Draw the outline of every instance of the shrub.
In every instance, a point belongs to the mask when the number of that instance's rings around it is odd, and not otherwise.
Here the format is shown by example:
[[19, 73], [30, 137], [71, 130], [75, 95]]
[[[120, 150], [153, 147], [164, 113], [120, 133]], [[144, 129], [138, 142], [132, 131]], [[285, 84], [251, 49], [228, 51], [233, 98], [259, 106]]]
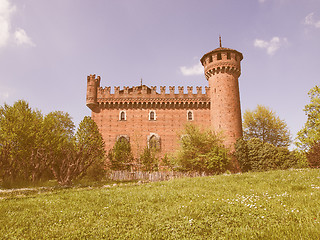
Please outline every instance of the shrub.
[[179, 170], [185, 171], [189, 171], [204, 172], [208, 174], [225, 172], [230, 163], [229, 150], [224, 146], [220, 137], [210, 130], [201, 130], [197, 127], [191, 124], [185, 126], [184, 132], [181, 136], [180, 140], [181, 144], [181, 148], [178, 153], [176, 158], [176, 162], [179, 167]]
[[319, 143], [313, 145], [307, 153], [307, 160], [309, 164], [310, 167], [315, 168], [319, 168], [320, 166], [320, 142], [317, 142]]
[[158, 171], [158, 168], [159, 160], [156, 155], [157, 152], [156, 149], [146, 147], [143, 151], [141, 155], [140, 156], [140, 163], [142, 166], [142, 171]]
[[285, 147], [277, 147], [269, 143], [265, 143], [261, 140], [257, 138], [253, 138], [249, 140], [239, 139], [236, 144], [236, 150], [235, 154], [239, 163], [241, 170], [245, 172], [248, 171], [265, 171], [275, 169], [285, 169], [293, 167], [297, 167], [299, 158], [295, 152], [291, 152]]
[[114, 146], [109, 152], [108, 154], [108, 158], [110, 162], [110, 169], [113, 170], [130, 170], [130, 164], [132, 164], [134, 158], [132, 152], [130, 143], [126, 138], [122, 137], [117, 140], [117, 141]]

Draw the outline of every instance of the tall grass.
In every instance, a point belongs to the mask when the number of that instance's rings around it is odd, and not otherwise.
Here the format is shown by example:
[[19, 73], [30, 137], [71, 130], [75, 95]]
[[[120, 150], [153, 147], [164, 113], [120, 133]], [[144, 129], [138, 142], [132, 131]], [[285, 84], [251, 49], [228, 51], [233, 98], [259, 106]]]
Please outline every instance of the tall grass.
[[320, 233], [320, 170], [305, 170], [280, 171], [214, 176], [210, 177], [177, 179], [166, 182], [150, 183], [139, 185], [133, 183], [95, 188], [79, 188], [56, 190], [26, 195], [20, 192], [15, 195], [6, 195], [3, 191], [0, 203], [0, 239], [48, 239], [52, 238], [63, 239], [210, 239], [319, 239]]

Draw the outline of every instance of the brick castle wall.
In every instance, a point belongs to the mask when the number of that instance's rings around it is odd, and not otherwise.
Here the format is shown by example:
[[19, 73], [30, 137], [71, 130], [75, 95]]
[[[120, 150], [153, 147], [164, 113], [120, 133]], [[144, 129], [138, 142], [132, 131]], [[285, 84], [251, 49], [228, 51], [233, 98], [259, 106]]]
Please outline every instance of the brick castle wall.
[[[202, 93], [202, 87], [196, 87], [196, 93], [193, 92], [193, 87], [187, 87], [187, 92], [184, 92], [184, 87], [178, 87], [178, 92], [175, 92], [175, 87], [169, 87], [169, 92], [166, 92], [166, 87], [160, 87], [160, 92], [157, 91], [156, 87], [148, 87], [144, 85], [132, 87], [123, 87], [123, 90], [118, 87], [114, 87], [114, 93], [111, 93], [111, 87], [100, 88], [100, 76], [90, 75], [87, 79], [87, 105], [92, 111], [92, 118], [97, 124], [105, 142], [106, 151], [110, 151], [119, 137], [124, 137], [130, 141], [134, 155], [137, 157], [148, 144], [150, 137], [155, 135], [159, 141], [160, 145], [160, 155], [174, 152], [179, 146], [179, 136], [187, 123], [192, 123], [204, 128], [208, 128], [211, 126], [210, 113], [210, 89], [205, 86], [205, 93]], [[153, 111], [154, 119], [150, 119], [150, 112]], [[124, 115], [122, 120], [121, 115], [122, 111]]]
[[[185, 125], [190, 122], [206, 128], [210, 127], [210, 109], [207, 107], [195, 109], [191, 108], [186, 108], [179, 106], [170, 106], [162, 108], [153, 108], [150, 106], [131, 107], [116, 107], [100, 109], [100, 112], [92, 112], [92, 118], [97, 124], [105, 141], [107, 151], [111, 149], [119, 137], [124, 136], [129, 138], [135, 158], [139, 155], [147, 145], [148, 139], [154, 134], [158, 137], [160, 137], [161, 155], [165, 153], [171, 153], [178, 148], [179, 136]], [[156, 120], [149, 120], [149, 115], [150, 111], [155, 111]], [[126, 120], [120, 120], [119, 115], [121, 111], [125, 111], [126, 115]], [[188, 111], [192, 111], [194, 120], [188, 121], [187, 116]]]

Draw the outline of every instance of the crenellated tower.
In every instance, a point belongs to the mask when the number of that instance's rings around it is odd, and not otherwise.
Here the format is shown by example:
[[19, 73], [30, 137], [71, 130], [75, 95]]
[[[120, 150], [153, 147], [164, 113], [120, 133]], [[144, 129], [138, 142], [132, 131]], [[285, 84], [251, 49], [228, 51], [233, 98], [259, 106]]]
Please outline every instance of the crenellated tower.
[[225, 139], [225, 145], [234, 149], [234, 144], [238, 138], [242, 137], [242, 126], [241, 111], [238, 79], [241, 73], [240, 61], [243, 59], [242, 53], [232, 49], [222, 47], [220, 37], [220, 47], [212, 51], [205, 54], [200, 60], [204, 68], [205, 76], [209, 83], [211, 100], [211, 108], [210, 110], [211, 124], [214, 130], [218, 132], [223, 132]]
[[96, 77], [95, 75], [89, 75], [91, 76], [87, 76], [87, 90], [86, 101], [86, 105], [93, 111], [98, 106], [97, 97], [97, 91], [100, 86], [100, 76]]

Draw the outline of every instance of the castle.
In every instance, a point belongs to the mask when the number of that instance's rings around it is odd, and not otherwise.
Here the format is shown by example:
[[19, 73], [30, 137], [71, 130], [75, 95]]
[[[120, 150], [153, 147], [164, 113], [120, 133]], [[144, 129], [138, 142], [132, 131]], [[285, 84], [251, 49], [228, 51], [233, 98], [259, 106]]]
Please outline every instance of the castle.
[[242, 126], [240, 102], [238, 79], [241, 73], [240, 61], [244, 58], [242, 53], [232, 49], [222, 47], [220, 38], [220, 47], [204, 55], [200, 60], [204, 68], [204, 74], [209, 83], [209, 87], [205, 87], [205, 93], [202, 92], [202, 87], [196, 87], [196, 93], [194, 93], [193, 88], [188, 86], [186, 94], [183, 87], [179, 87], [176, 94], [174, 85], [169, 87], [169, 92], [166, 92], [166, 87], [161, 86], [159, 92], [155, 86], [148, 87], [144, 85], [124, 88], [114, 87], [114, 93], [110, 94], [111, 87], [100, 88], [100, 76], [91, 75], [87, 77], [87, 91], [86, 104], [92, 111], [92, 118], [98, 126], [105, 143], [106, 151], [111, 150], [118, 139], [123, 138], [130, 142], [135, 157], [146, 147], [156, 147], [162, 154], [172, 152], [179, 147], [179, 134], [184, 128], [185, 124], [189, 122], [204, 128], [210, 128], [217, 132], [222, 132], [225, 137], [224, 144], [232, 149], [236, 140], [242, 136]]

